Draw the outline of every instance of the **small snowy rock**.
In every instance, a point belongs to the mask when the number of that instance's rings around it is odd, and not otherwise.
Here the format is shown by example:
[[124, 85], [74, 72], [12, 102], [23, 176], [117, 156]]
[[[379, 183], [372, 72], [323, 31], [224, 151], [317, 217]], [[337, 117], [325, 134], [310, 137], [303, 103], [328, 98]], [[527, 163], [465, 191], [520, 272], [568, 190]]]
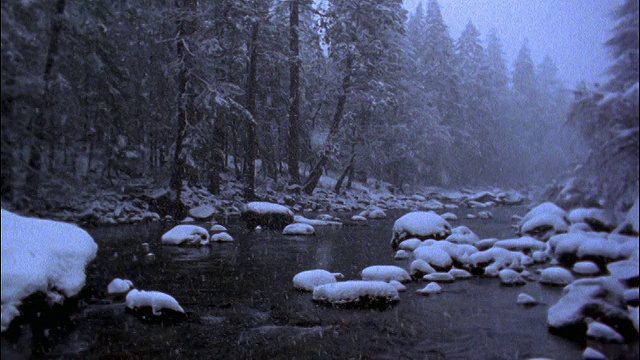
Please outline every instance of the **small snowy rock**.
[[312, 299], [315, 301], [329, 303], [335, 305], [359, 304], [368, 305], [371, 303], [378, 304], [389, 304], [399, 301], [399, 296], [398, 292], [394, 286], [386, 282], [380, 281], [369, 281], [349, 280], [351, 281], [338, 282], [316, 286], [313, 290]]
[[624, 342], [624, 338], [617, 332], [608, 325], [595, 321], [588, 324], [587, 336], [595, 339], [608, 341], [613, 342]]
[[564, 286], [569, 284], [574, 281], [574, 277], [569, 270], [559, 267], [553, 267], [545, 269], [541, 272], [541, 277], [540, 282], [543, 284]]
[[221, 232], [213, 235], [212, 234], [211, 241], [214, 242], [233, 242], [234, 240], [234, 238], [232, 236], [225, 232]]
[[286, 226], [283, 231], [283, 235], [315, 235], [315, 230], [312, 225], [307, 224], [299, 223], [295, 223]]
[[136, 311], [146, 307], [151, 308], [151, 314], [155, 316], [162, 316], [164, 310], [168, 310], [184, 314], [184, 310], [172, 296], [158, 291], [146, 291], [133, 289], [127, 294], [126, 301], [126, 306], [128, 309]]
[[467, 214], [466, 217], [468, 219], [475, 219], [478, 217], [474, 214]]
[[211, 219], [216, 212], [216, 208], [210, 205], [202, 205], [195, 208], [189, 210], [189, 215], [193, 218], [201, 220], [206, 220]]
[[435, 282], [431, 282], [426, 286], [422, 289], [416, 290], [416, 294], [417, 293], [424, 295], [429, 295], [439, 293], [442, 291], [442, 287], [436, 283]]
[[449, 212], [441, 215], [440, 216], [444, 219], [448, 221], [454, 221], [458, 220], [458, 217], [454, 214]]
[[381, 209], [374, 209], [369, 213], [367, 217], [370, 219], [385, 219], [387, 216], [385, 212]]
[[511, 286], [516, 285], [522, 285], [526, 284], [526, 281], [522, 278], [520, 274], [513, 270], [509, 269], [502, 269], [499, 273], [499, 277], [503, 285]]
[[448, 273], [436, 272], [434, 273], [428, 274], [423, 276], [423, 280], [427, 281], [436, 282], [449, 283], [454, 281], [455, 279], [452, 275]]
[[353, 221], [360, 222], [366, 222], [367, 220], [368, 219], [363, 216], [357, 215], [355, 215], [351, 217], [352, 222]]
[[532, 306], [538, 304], [537, 300], [531, 296], [525, 293], [520, 293], [518, 296], [517, 300], [517, 304], [525, 306]]
[[477, 216], [482, 219], [489, 219], [493, 218], [493, 214], [489, 211], [480, 211]]
[[421, 259], [416, 259], [411, 263], [410, 267], [410, 271], [411, 275], [422, 274], [428, 274], [436, 272], [436, 270], [432, 267], [425, 261]]
[[582, 355], [582, 359], [585, 360], [606, 360], [607, 358], [605, 355], [598, 351], [590, 347], [586, 348]]
[[164, 234], [161, 239], [163, 244], [174, 245], [205, 245], [209, 243], [209, 234], [205, 228], [193, 225], [178, 225]]
[[394, 259], [399, 260], [403, 260], [408, 258], [411, 256], [406, 252], [408, 251], [402, 250], [398, 250], [394, 256]]
[[317, 286], [336, 282], [336, 276], [328, 271], [320, 269], [314, 270], [309, 270], [301, 272], [295, 275], [293, 279], [293, 287], [299, 290], [312, 291]]
[[133, 284], [130, 280], [115, 278], [108, 285], [107, 290], [108, 294], [113, 295], [123, 295], [127, 293], [134, 288]]
[[398, 292], [401, 292], [406, 291], [406, 287], [400, 282], [396, 280], [392, 280], [388, 283], [391, 285], [395, 287]]
[[590, 261], [582, 261], [574, 264], [573, 269], [572, 269], [574, 273], [582, 275], [592, 275], [599, 274], [600, 272], [598, 265]]
[[214, 224], [210, 229], [210, 232], [216, 234], [214, 233], [219, 233], [228, 231], [227, 228], [222, 225], [218, 224]]
[[411, 280], [411, 278], [407, 271], [401, 268], [396, 266], [384, 265], [378, 265], [365, 268], [362, 272], [362, 276], [363, 280], [368, 281], [383, 281], [388, 282], [394, 280], [401, 282], [405, 282]]
[[467, 279], [472, 277], [472, 275], [467, 271], [462, 269], [452, 268], [448, 273], [455, 279]]
[[401, 242], [398, 246], [399, 249], [409, 251], [413, 251], [419, 246], [422, 244], [422, 241], [418, 239], [412, 238], [414, 239], [408, 239]]

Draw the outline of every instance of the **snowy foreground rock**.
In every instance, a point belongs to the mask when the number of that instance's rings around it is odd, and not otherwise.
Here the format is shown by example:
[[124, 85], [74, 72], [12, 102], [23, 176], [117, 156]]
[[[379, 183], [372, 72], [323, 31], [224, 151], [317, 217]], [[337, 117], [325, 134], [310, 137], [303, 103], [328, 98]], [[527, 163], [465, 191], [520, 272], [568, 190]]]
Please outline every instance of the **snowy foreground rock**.
[[370, 307], [386, 307], [399, 301], [399, 297], [398, 290], [391, 284], [381, 281], [368, 281], [350, 280], [352, 281], [339, 282], [322, 285], [315, 287], [313, 291], [313, 301], [332, 305], [345, 306]]
[[169, 295], [158, 291], [148, 291], [133, 289], [127, 294], [126, 301], [126, 310], [135, 316], [144, 320], [170, 322], [183, 320], [186, 316], [184, 309], [179, 304], [176, 299]]
[[210, 239], [208, 231], [201, 227], [194, 225], [178, 225], [167, 232], [162, 236], [161, 240], [163, 244], [172, 245], [190, 245], [195, 246], [208, 244]]
[[569, 225], [566, 211], [551, 202], [547, 202], [537, 206], [527, 213], [522, 219], [518, 227], [519, 234], [525, 234], [544, 241], [548, 240], [550, 236], [568, 231]]
[[391, 241], [392, 247], [396, 248], [401, 241], [410, 238], [417, 238], [421, 240], [430, 239], [435, 239], [439, 240], [444, 239], [452, 233], [451, 226], [447, 221], [432, 211], [427, 212], [413, 212], [406, 214], [398, 219], [394, 224], [393, 229], [393, 235]]
[[316, 269], [314, 270], [310, 270], [304, 271], [295, 275], [293, 279], [293, 285], [295, 289], [306, 291], [313, 291], [316, 286], [332, 283], [336, 283], [336, 276], [342, 276], [342, 274], [334, 274], [322, 269]]
[[20, 314], [18, 309], [23, 299], [37, 292], [42, 292], [47, 298], [55, 303], [61, 303], [66, 298], [74, 296], [79, 293], [85, 283], [85, 268], [96, 256], [98, 246], [87, 232], [74, 225], [60, 222], [23, 217], [2, 209], [1, 214], [2, 239], [1, 243], [2, 311], [2, 331], [6, 330], [13, 319]]
[[294, 214], [288, 207], [274, 203], [264, 202], [250, 202], [245, 207], [241, 215], [241, 220], [246, 222], [247, 229], [254, 229], [258, 226], [261, 226], [265, 228], [277, 230], [282, 230], [285, 226], [294, 222]]

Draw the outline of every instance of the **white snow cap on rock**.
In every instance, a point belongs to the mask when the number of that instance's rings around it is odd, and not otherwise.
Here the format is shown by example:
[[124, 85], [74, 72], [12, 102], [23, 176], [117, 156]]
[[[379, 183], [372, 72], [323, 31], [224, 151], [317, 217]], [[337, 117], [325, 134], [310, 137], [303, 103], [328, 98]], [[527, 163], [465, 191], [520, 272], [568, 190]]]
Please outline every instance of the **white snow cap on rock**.
[[544, 269], [541, 273], [541, 277], [540, 282], [544, 284], [557, 285], [567, 285], [574, 281], [574, 278], [570, 271], [561, 267], [549, 267], [551, 268]]
[[163, 235], [161, 239], [163, 244], [174, 245], [207, 245], [210, 239], [208, 231], [200, 226], [192, 225], [177, 225]]
[[434, 282], [431, 282], [423, 288], [415, 291], [418, 293], [424, 295], [429, 295], [439, 293], [442, 291], [442, 287], [438, 284]]
[[459, 226], [451, 230], [452, 233], [445, 239], [451, 243], [466, 244], [475, 244], [479, 239], [477, 235], [466, 226]]
[[614, 329], [607, 325], [596, 321], [594, 321], [588, 324], [587, 336], [598, 339], [603, 340], [614, 342], [624, 342], [624, 338], [617, 332]]
[[285, 206], [273, 203], [265, 202], [251, 202], [246, 205], [246, 211], [261, 214], [282, 214], [289, 215], [293, 216], [293, 212], [289, 208]]
[[520, 293], [517, 298], [517, 304], [522, 305], [528, 306], [537, 304], [538, 302], [536, 299], [529, 295], [525, 293]]
[[560, 234], [554, 236], [549, 240], [549, 244], [556, 258], [560, 258], [567, 255], [574, 255], [581, 259], [595, 256], [604, 258], [611, 261], [630, 257], [638, 247], [638, 238], [616, 234], [611, 234], [587, 232], [579, 232], [577, 233]]
[[540, 241], [528, 236], [524, 236], [520, 238], [501, 240], [495, 242], [493, 246], [498, 247], [504, 248], [511, 251], [529, 251], [544, 250], [546, 246], [544, 242]]
[[126, 301], [126, 308], [133, 309], [147, 307], [151, 307], [153, 315], [160, 316], [162, 309], [167, 309], [182, 313], [184, 313], [183, 309], [173, 297], [167, 294], [157, 291], [148, 291], [133, 289], [127, 294]]
[[499, 277], [503, 285], [509, 285], [507, 286], [516, 285], [522, 285], [526, 284], [526, 282], [519, 273], [513, 270], [509, 269], [503, 269], [499, 271]]
[[332, 304], [346, 304], [357, 303], [366, 298], [369, 300], [377, 300], [389, 302], [393, 302], [399, 300], [398, 290], [392, 285], [383, 281], [371, 281], [349, 280], [351, 281], [338, 282], [316, 286], [313, 290], [312, 300], [319, 301], [328, 302]]
[[411, 278], [406, 270], [396, 266], [384, 265], [378, 265], [365, 268], [362, 272], [362, 276], [363, 280], [367, 281], [371, 281], [376, 280], [388, 282], [394, 280], [401, 282], [405, 282], [411, 280]]
[[394, 259], [399, 260], [401, 260], [409, 258], [410, 256], [408, 252], [404, 250], [398, 250], [394, 256]]
[[211, 232], [214, 233], [226, 232], [227, 230], [227, 228], [222, 225], [218, 224], [213, 224], [211, 228], [210, 229]]
[[582, 359], [585, 360], [606, 360], [607, 358], [605, 355], [598, 351], [590, 347], [586, 348], [582, 355]]
[[433, 272], [435, 273], [428, 274], [423, 276], [423, 280], [427, 281], [436, 282], [443, 282], [447, 283], [449, 282], [453, 282], [455, 279], [452, 275], [448, 273], [438, 272]]
[[422, 244], [422, 241], [418, 239], [414, 238], [410, 239], [408, 239], [403, 241], [399, 244], [398, 248], [402, 250], [413, 251], [419, 246]]
[[368, 213], [367, 217], [371, 219], [385, 219], [387, 216], [385, 212], [381, 209], [377, 208], [372, 210]]
[[85, 283], [85, 267], [95, 258], [98, 247], [91, 236], [84, 230], [72, 224], [48, 220], [23, 217], [2, 209], [1, 214], [1, 231], [2, 235], [1, 246], [1, 295], [2, 310], [1, 319], [1, 330], [5, 331], [13, 319], [19, 314], [18, 307], [23, 299], [36, 292], [42, 292], [50, 298], [62, 300], [66, 297], [70, 297], [79, 293]]
[[123, 295], [127, 293], [134, 288], [133, 284], [130, 280], [115, 278], [108, 285], [107, 290], [108, 294], [115, 295]]
[[584, 275], [594, 275], [600, 273], [600, 269], [599, 269], [598, 265], [591, 261], [583, 261], [575, 263], [572, 270], [577, 274]]
[[394, 224], [393, 229], [393, 234], [392, 245], [396, 245], [401, 241], [408, 237], [427, 238], [439, 238], [443, 239], [447, 236], [451, 234], [451, 225], [439, 215], [432, 211], [427, 212], [413, 212], [406, 214], [398, 219]]
[[315, 219], [309, 219], [300, 215], [295, 215], [294, 218], [294, 223], [298, 223], [307, 224], [313, 226], [326, 226], [332, 224], [338, 224], [335, 222], [327, 220]]
[[301, 223], [295, 223], [286, 226], [283, 231], [283, 235], [313, 235], [315, 234], [315, 230], [312, 225]]
[[448, 273], [455, 279], [467, 279], [472, 277], [472, 275], [467, 271], [462, 269], [452, 268]]
[[440, 216], [447, 221], [454, 221], [458, 220], [458, 216], [450, 212], [449, 212], [441, 215]]
[[225, 232], [219, 232], [221, 233], [217, 233], [211, 236], [211, 241], [216, 242], [233, 242], [234, 240], [234, 238], [232, 236]]
[[422, 273], [429, 274], [435, 272], [435, 269], [426, 262], [425, 260], [421, 259], [416, 259], [411, 263], [410, 268], [411, 275], [413, 275], [419, 272]]
[[[537, 206], [527, 213], [522, 219], [519, 226], [519, 233], [533, 235], [544, 240], [548, 239], [549, 236], [559, 232], [566, 232], [569, 225], [566, 220], [567, 216], [567, 212], [550, 202], [546, 202]], [[551, 230], [540, 233], [540, 229], [543, 229], [550, 226]]]
[[336, 282], [336, 276], [328, 271], [320, 269], [313, 270], [309, 270], [301, 272], [295, 275], [293, 279], [293, 285], [296, 289], [308, 291], [312, 291], [317, 286]]

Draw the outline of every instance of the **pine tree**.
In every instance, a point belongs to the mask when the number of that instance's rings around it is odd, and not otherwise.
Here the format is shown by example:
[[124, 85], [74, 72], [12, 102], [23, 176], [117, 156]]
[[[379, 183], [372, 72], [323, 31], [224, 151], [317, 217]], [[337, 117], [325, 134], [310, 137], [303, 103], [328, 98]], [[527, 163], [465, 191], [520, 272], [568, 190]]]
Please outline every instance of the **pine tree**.
[[535, 71], [528, 44], [528, 39], [525, 39], [524, 43], [519, 51], [518, 56], [515, 62], [515, 66], [513, 74], [513, 87], [518, 93], [530, 99], [534, 99], [536, 94], [536, 82]]
[[639, 74], [639, 4], [638, 0], [626, 0], [616, 11], [617, 24], [614, 29], [614, 36], [604, 44], [611, 49], [614, 59], [614, 63], [608, 71], [614, 77], [606, 84], [606, 89], [610, 91], [625, 91], [638, 82]]
[[504, 89], [508, 84], [507, 68], [504, 59], [504, 54], [500, 40], [498, 36], [495, 28], [490, 31], [487, 37], [487, 43], [486, 54], [489, 83], [492, 89]]

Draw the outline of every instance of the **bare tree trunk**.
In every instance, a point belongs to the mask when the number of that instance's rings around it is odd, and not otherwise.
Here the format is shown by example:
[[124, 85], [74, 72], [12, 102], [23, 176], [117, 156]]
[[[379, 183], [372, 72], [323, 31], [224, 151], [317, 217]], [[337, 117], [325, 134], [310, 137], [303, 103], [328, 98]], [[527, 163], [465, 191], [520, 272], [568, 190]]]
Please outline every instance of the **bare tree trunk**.
[[213, 151], [214, 155], [212, 160], [213, 166], [209, 187], [209, 191], [213, 194], [219, 194], [221, 186], [221, 174], [224, 169], [225, 164], [224, 145], [225, 141], [224, 128], [224, 124], [222, 116], [218, 116], [214, 121], [213, 128], [213, 141], [214, 147]]
[[178, 100], [177, 131], [175, 143], [175, 149], [170, 182], [170, 188], [174, 204], [173, 213], [174, 217], [181, 217], [185, 215], [186, 210], [180, 200], [183, 180], [185, 176], [185, 158], [183, 154], [184, 143], [186, 139], [186, 133], [190, 116], [193, 116], [193, 102], [192, 95], [189, 91], [189, 81], [190, 55], [186, 46], [189, 36], [193, 33], [195, 25], [192, 21], [185, 19], [185, 15], [194, 13], [197, 8], [197, 0], [176, 0], [175, 5], [178, 10], [184, 12], [177, 24], [178, 32], [177, 49], [177, 53], [179, 65], [178, 81]]
[[324, 169], [328, 162], [329, 153], [332, 146], [333, 139], [338, 133], [347, 99], [347, 94], [351, 85], [350, 83], [352, 59], [350, 57], [347, 61], [347, 67], [346, 74], [343, 78], [342, 85], [342, 90], [339, 96], [331, 127], [327, 139], [327, 144], [319, 162], [316, 165], [309, 175], [303, 186], [303, 190], [307, 195], [312, 195], [314, 190], [318, 183]]
[[353, 164], [355, 155], [352, 155], [351, 159], [349, 160], [348, 164], [342, 173], [337, 181], [334, 191], [337, 194], [339, 194], [343, 183], [345, 178], [347, 177], [347, 175], [351, 173], [351, 169], [353, 168]]
[[252, 200], [256, 198], [255, 191], [255, 161], [257, 157], [257, 125], [255, 121], [257, 116], [256, 111], [257, 75], [257, 40], [259, 29], [259, 22], [254, 22], [249, 46], [249, 53], [248, 72], [246, 88], [245, 105], [252, 117], [247, 125], [247, 138], [245, 154], [244, 183], [245, 181], [244, 195], [246, 200]]
[[31, 147], [28, 163], [27, 192], [33, 196], [37, 196], [41, 181], [42, 157], [45, 143], [49, 136], [47, 120], [52, 103], [50, 87], [53, 77], [52, 70], [58, 54], [59, 48], [59, 39], [63, 23], [66, 0], [57, 0], [56, 4], [56, 8], [51, 27], [51, 35], [47, 52], [43, 76], [44, 90], [42, 100], [42, 106], [37, 113], [33, 122], [30, 126], [30, 130], [34, 137], [34, 142]]
[[291, 0], [290, 3], [289, 31], [290, 53], [290, 91], [289, 126], [288, 161], [290, 182], [296, 184], [300, 183], [299, 165], [300, 153], [299, 135], [300, 131], [299, 115], [300, 107], [300, 85], [299, 87], [300, 73], [299, 42], [298, 28], [299, 24], [299, 5], [298, 0]]

